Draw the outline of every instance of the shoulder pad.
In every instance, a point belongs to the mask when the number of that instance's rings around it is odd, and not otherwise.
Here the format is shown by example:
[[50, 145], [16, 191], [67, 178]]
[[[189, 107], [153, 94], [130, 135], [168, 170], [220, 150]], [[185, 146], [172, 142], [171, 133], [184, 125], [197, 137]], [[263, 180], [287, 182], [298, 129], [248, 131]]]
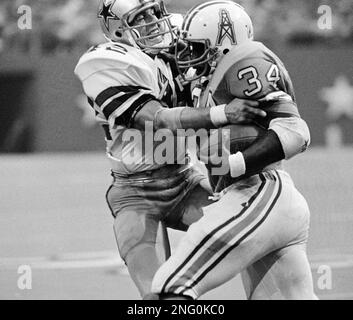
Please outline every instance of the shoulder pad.
[[150, 64], [153, 60], [143, 52], [133, 47], [118, 43], [105, 43], [91, 48], [81, 57], [75, 69], [75, 73], [82, 82], [88, 77], [94, 73], [110, 69], [121, 70], [133, 69], [142, 72], [148, 72]]
[[250, 56], [255, 56], [267, 51], [269, 51], [270, 50], [261, 43], [262, 42], [252, 41], [248, 41], [240, 45], [236, 46], [235, 46], [229, 51], [222, 61], [226, 61], [224, 62], [231, 61], [239, 61]]

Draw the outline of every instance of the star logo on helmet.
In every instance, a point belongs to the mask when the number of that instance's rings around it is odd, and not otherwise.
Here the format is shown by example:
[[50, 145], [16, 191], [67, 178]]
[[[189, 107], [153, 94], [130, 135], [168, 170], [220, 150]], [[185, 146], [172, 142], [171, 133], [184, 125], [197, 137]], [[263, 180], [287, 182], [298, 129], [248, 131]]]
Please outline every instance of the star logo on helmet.
[[98, 18], [104, 19], [103, 20], [103, 21], [107, 29], [109, 30], [109, 20], [113, 19], [117, 19], [118, 17], [113, 13], [111, 9], [115, 1], [107, 0], [109, 1], [104, 1], [103, 4], [102, 8], [98, 14]]

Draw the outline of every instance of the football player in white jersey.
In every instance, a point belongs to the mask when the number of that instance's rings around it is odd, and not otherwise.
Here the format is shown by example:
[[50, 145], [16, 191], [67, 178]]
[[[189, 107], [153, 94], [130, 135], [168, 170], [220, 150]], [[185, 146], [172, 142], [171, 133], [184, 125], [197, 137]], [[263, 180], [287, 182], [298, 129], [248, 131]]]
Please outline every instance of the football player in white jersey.
[[264, 112], [257, 109], [258, 103], [238, 99], [230, 105], [217, 106], [211, 109], [196, 109], [184, 107], [177, 107], [183, 89], [176, 83], [170, 64], [161, 59], [159, 53], [176, 45], [177, 28], [171, 23], [171, 17], [166, 11], [162, 1], [152, 0], [102, 0], [98, 10], [98, 17], [104, 34], [109, 41], [92, 48], [82, 56], [74, 71], [81, 81], [89, 102], [95, 113], [97, 121], [103, 126], [106, 134], [107, 154], [111, 164], [113, 182], [106, 195], [108, 204], [114, 217], [114, 230], [120, 255], [127, 265], [130, 274], [142, 297], [150, 291], [153, 275], [161, 264], [169, 255], [169, 245], [166, 227], [184, 230], [202, 215], [201, 207], [210, 203], [208, 197], [211, 192], [207, 179], [191, 165], [183, 143], [178, 143], [179, 139], [185, 141], [185, 137], [175, 137], [175, 146], [182, 149], [167, 155], [163, 163], [155, 159], [156, 151], [163, 141], [154, 138], [154, 133], [159, 129], [167, 128], [174, 132], [179, 129], [213, 128], [221, 123], [236, 123], [252, 119], [256, 116], [265, 116]]
[[[284, 298], [289, 299], [315, 299], [311, 271], [306, 252], [310, 213], [305, 199], [295, 187], [289, 174], [283, 170], [282, 160], [287, 160], [306, 150], [310, 140], [309, 130], [305, 122], [299, 115], [291, 81], [283, 64], [276, 55], [262, 44], [253, 40], [253, 26], [250, 18], [242, 7], [230, 0], [206, 2], [191, 9], [185, 17], [182, 31], [189, 44], [183, 51], [177, 54], [181, 70], [186, 72], [192, 66], [197, 75], [188, 79], [202, 78], [196, 101], [200, 100], [200, 107], [229, 102], [234, 98], [255, 99], [262, 101], [268, 116], [261, 123], [267, 130], [257, 141], [241, 151], [228, 155], [229, 174], [211, 178], [220, 193], [220, 200], [203, 209], [205, 215], [188, 229], [177, 249], [156, 273], [151, 291], [163, 299], [191, 298], [196, 299], [206, 292], [226, 282], [241, 272], [248, 299]], [[270, 277], [269, 285], [263, 281]]]

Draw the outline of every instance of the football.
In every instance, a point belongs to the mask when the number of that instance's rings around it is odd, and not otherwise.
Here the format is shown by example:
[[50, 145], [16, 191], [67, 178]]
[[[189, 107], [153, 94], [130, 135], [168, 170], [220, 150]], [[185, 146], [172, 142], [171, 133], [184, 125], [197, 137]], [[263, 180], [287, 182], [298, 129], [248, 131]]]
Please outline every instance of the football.
[[201, 141], [199, 145], [199, 159], [205, 163], [210, 164], [216, 159], [229, 156], [229, 152], [233, 154], [239, 151], [242, 151], [247, 148], [259, 138], [264, 135], [267, 131], [265, 128], [255, 124], [232, 124], [219, 128], [210, 130], [208, 141]]

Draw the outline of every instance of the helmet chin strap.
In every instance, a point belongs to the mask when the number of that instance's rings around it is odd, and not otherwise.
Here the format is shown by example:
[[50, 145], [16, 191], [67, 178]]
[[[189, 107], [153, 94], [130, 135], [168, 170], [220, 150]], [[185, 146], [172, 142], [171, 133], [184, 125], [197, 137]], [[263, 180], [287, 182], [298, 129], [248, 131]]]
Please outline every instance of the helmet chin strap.
[[141, 38], [141, 35], [137, 29], [131, 29], [131, 37], [134, 43], [138, 46], [136, 40], [137, 39]]
[[217, 66], [217, 62], [215, 61], [214, 61], [209, 64], [210, 66], [210, 70], [208, 76], [211, 77], [215, 71]]
[[161, 50], [157, 48], [154, 49], [153, 47], [151, 47], [143, 49], [143, 52], [149, 55], [156, 56], [159, 54]]

